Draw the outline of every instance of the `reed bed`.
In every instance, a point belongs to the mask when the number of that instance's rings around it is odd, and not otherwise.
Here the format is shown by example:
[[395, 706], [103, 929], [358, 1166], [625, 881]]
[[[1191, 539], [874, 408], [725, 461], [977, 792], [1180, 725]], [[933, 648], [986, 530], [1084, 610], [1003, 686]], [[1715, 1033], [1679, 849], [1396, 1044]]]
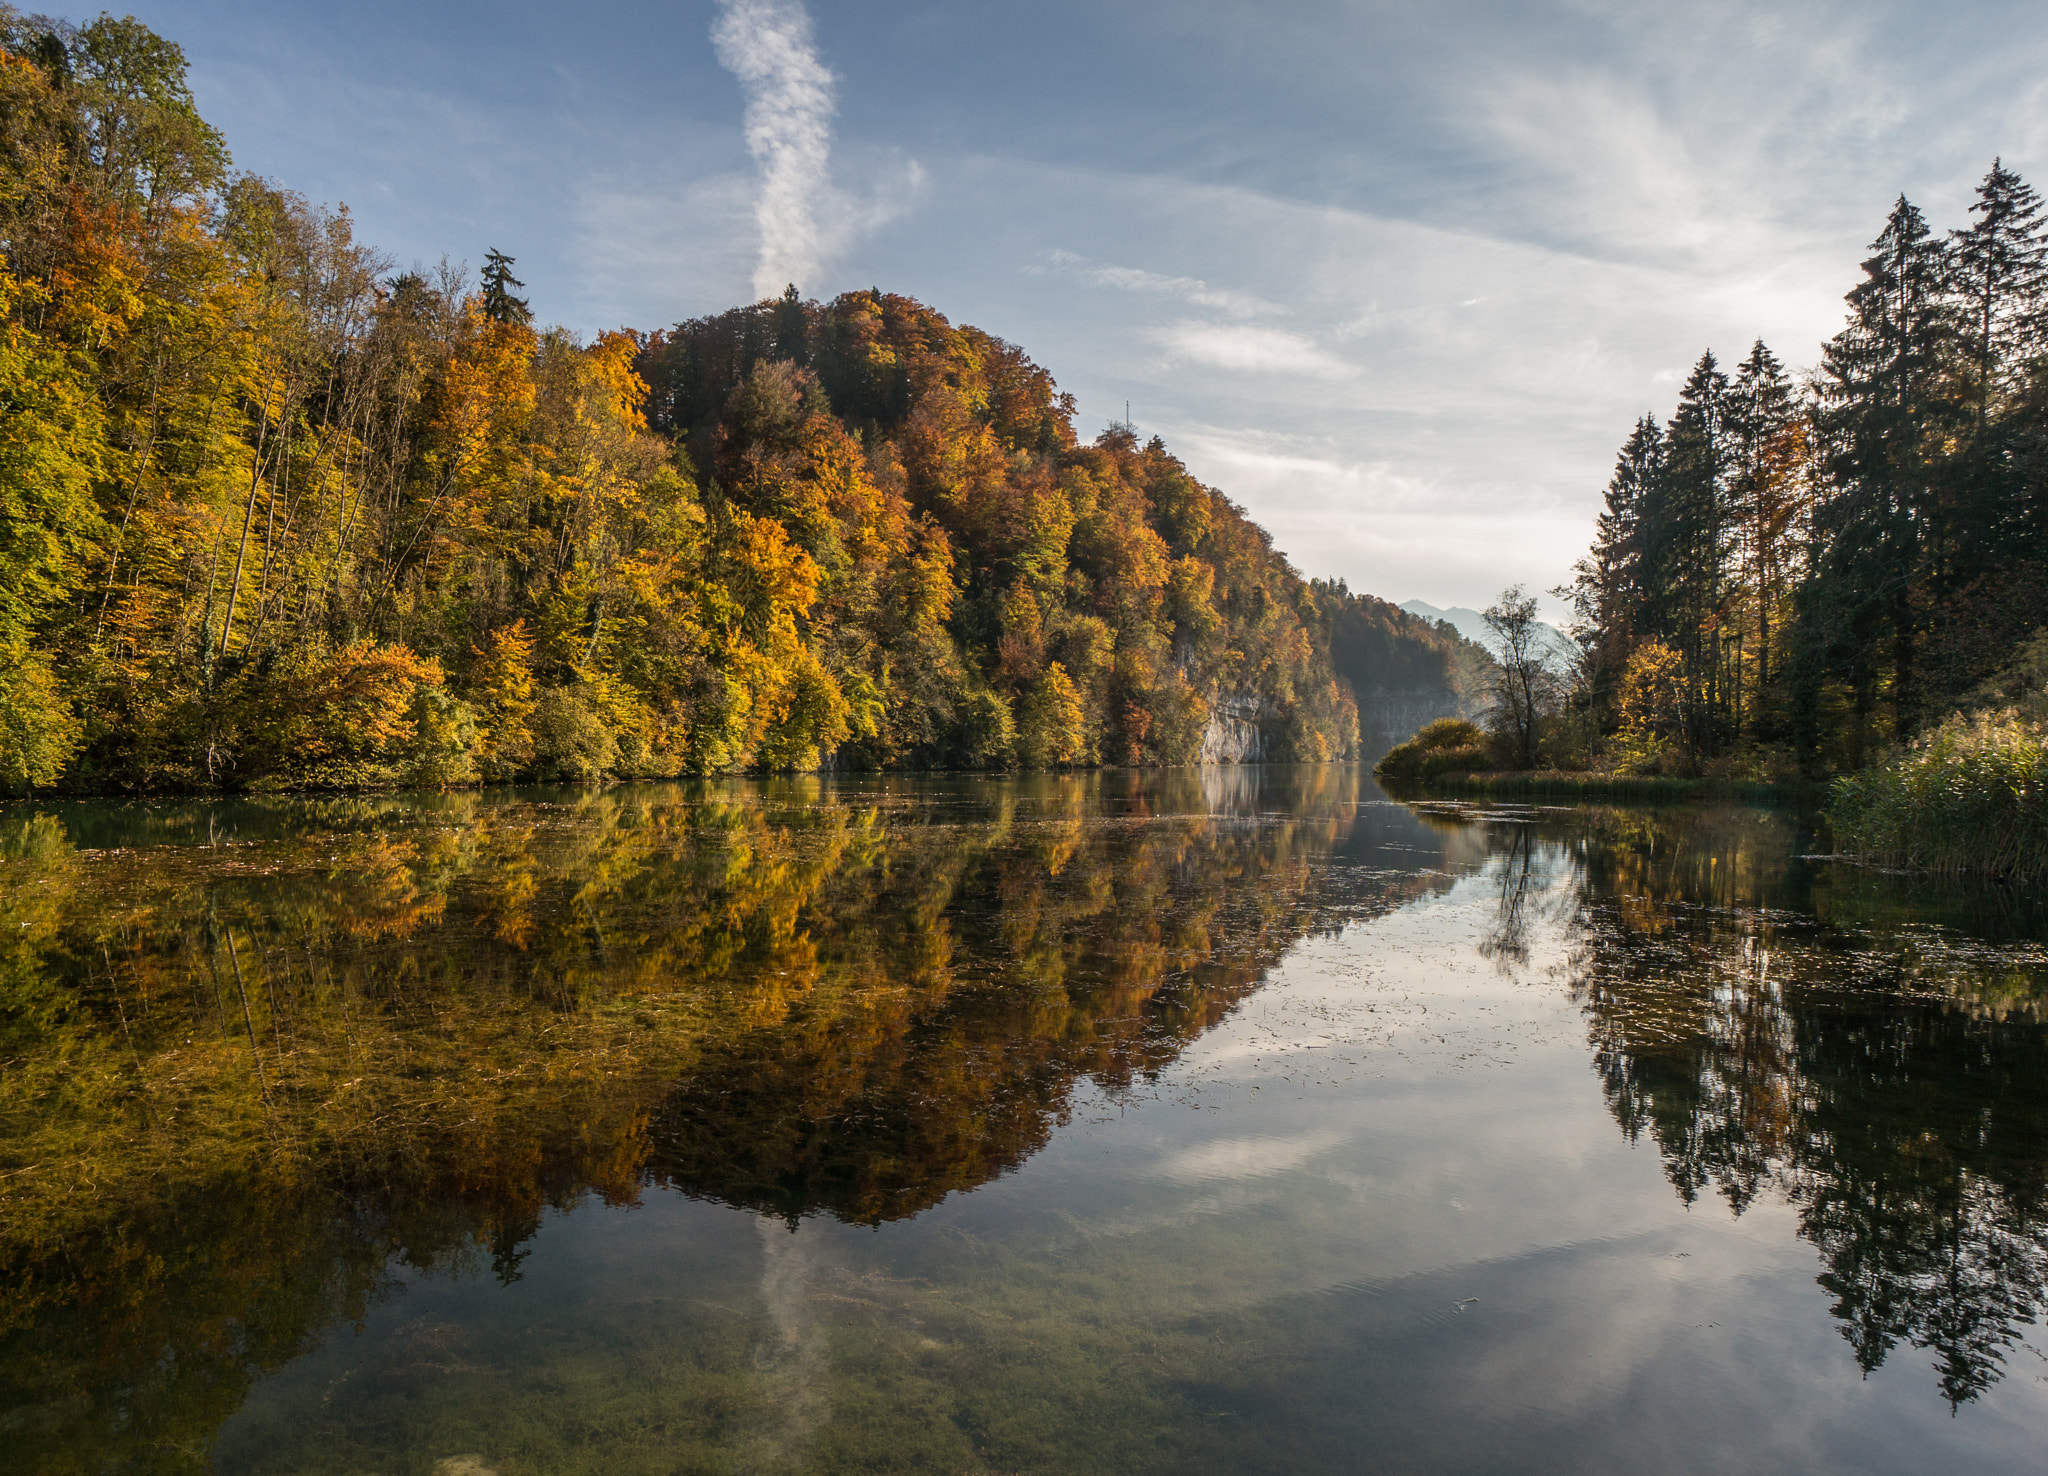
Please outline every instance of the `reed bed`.
[[1955, 717], [1883, 762], [1835, 781], [1827, 808], [1838, 847], [1878, 861], [1948, 873], [1985, 873], [2028, 882], [2048, 878], [2048, 726], [2007, 710]]

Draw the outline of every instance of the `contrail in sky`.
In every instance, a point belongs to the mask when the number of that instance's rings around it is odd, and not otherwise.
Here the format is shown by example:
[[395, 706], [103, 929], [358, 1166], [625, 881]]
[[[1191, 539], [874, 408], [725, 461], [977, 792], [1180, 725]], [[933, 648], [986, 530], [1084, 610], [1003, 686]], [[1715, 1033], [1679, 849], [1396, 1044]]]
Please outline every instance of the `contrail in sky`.
[[720, 63], [738, 78], [746, 98], [744, 125], [748, 147], [760, 168], [761, 180], [755, 213], [761, 239], [752, 283], [758, 297], [777, 295], [788, 282], [814, 291], [827, 244], [818, 211], [832, 199], [829, 172], [835, 76], [821, 62], [814, 45], [811, 19], [798, 0], [721, 0], [722, 12], [710, 32]]

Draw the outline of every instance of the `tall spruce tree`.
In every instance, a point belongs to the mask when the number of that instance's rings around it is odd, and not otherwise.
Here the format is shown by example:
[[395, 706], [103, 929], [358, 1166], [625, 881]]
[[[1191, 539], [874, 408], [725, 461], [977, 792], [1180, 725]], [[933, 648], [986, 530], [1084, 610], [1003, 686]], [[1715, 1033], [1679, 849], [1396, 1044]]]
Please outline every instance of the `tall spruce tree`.
[[809, 358], [807, 317], [801, 295], [796, 285], [791, 282], [777, 301], [774, 318], [774, 347], [772, 357], [792, 361], [800, 365], [807, 364]]
[[1934, 465], [1955, 427], [1957, 406], [1952, 368], [1956, 338], [1948, 245], [1931, 233], [1920, 211], [1901, 195], [1863, 267], [1864, 279], [1847, 296], [1850, 323], [1826, 347], [1822, 363], [1830, 438], [1831, 497], [1824, 511], [1829, 552], [1815, 608], [1827, 641], [1849, 665], [1859, 723], [1872, 710], [1878, 681], [1888, 676], [1894, 733], [1910, 733], [1922, 716], [1917, 671], [1921, 614], [1916, 608], [1916, 587], [1930, 542], [1940, 534], [1928, 526], [1936, 511]]
[[512, 289], [524, 287], [524, 283], [512, 276], [511, 270], [515, 259], [492, 248], [487, 254], [482, 276], [483, 312], [493, 322], [525, 324], [531, 322], [532, 314], [528, 301], [514, 295]]
[[1790, 379], [1779, 361], [1759, 338], [1733, 378], [1727, 397], [1727, 421], [1733, 456], [1730, 503], [1736, 526], [1737, 572], [1746, 618], [1737, 624], [1737, 665], [1733, 720], [1738, 735], [1744, 725], [1744, 646], [1754, 669], [1752, 719], [1758, 717], [1773, 679], [1773, 643], [1786, 586], [1803, 443], [1800, 408]]
[[1643, 628], [1647, 590], [1642, 521], [1646, 507], [1656, 508], [1664, 466], [1663, 431], [1654, 415], [1641, 416], [1620, 451], [1597, 523], [1595, 545], [1575, 567], [1575, 579], [1569, 590], [1583, 644], [1587, 650], [1592, 702], [1599, 719], [1607, 720], [1629, 658]]
[[1952, 231], [1953, 285], [1959, 308], [1957, 328], [1980, 422], [1988, 420], [2001, 393], [2009, 391], [2044, 345], [2044, 292], [2048, 292], [2048, 228], [2039, 194], [1997, 159], [1978, 188], [1971, 226]]
[[1654, 518], [1645, 516], [1645, 527], [1651, 529], [1649, 569], [1655, 632], [1683, 656], [1689, 721], [1686, 739], [1695, 752], [1708, 753], [1715, 747], [1717, 719], [1725, 696], [1723, 645], [1729, 525], [1727, 487], [1732, 455], [1728, 410], [1729, 382], [1710, 351], [1703, 354], [1685, 384], [1665, 438], [1664, 472]]
[[1931, 698], [1956, 699], [1994, 671], [2011, 645], [2030, 629], [2011, 612], [2040, 602], [2042, 543], [2029, 536], [2027, 473], [2040, 443], [2036, 377], [2048, 336], [2048, 229], [2038, 193], [1997, 160], [1978, 188], [1969, 227], [1951, 233], [1959, 389], [1969, 425], [1937, 470], [1926, 598], [1950, 615], [1936, 626], [1927, 664]]

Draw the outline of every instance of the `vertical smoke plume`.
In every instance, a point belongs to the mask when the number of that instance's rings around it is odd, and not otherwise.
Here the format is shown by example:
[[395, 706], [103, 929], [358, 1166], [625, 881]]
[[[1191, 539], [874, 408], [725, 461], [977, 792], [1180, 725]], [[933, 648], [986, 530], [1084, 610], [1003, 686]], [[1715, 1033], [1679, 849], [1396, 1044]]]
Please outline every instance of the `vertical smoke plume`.
[[748, 146], [762, 173], [755, 215], [761, 238], [753, 282], [757, 296], [774, 296], [787, 282], [813, 287], [827, 246], [818, 213], [832, 202], [829, 168], [835, 77], [821, 62], [813, 44], [811, 18], [796, 0], [721, 0], [723, 12], [710, 32], [720, 63], [738, 78], [747, 99], [743, 125]]

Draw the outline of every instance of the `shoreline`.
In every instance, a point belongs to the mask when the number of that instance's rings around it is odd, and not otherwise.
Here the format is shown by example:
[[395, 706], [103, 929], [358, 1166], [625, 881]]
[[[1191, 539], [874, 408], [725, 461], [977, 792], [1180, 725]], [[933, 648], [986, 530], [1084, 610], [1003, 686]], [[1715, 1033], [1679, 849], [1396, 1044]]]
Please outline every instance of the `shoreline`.
[[1824, 792], [1812, 786], [1728, 779], [1630, 775], [1547, 770], [1446, 774], [1410, 780], [1375, 774], [1375, 778], [1392, 793], [1396, 789], [1425, 794], [1434, 791], [1491, 797], [1556, 796], [1587, 800], [1606, 799], [1642, 802], [1688, 802], [1710, 800], [1792, 807], [1819, 805]]
[[[1067, 778], [1115, 775], [1144, 775], [1285, 768], [1365, 766], [1357, 757], [1316, 760], [1277, 760], [1144, 765], [1091, 765], [1056, 768], [904, 768], [870, 769], [835, 767], [804, 769], [746, 770], [700, 774], [632, 774], [583, 779], [529, 777], [457, 784], [301, 785], [239, 789], [217, 788], [83, 789], [41, 788], [31, 792], [0, 793], [0, 810], [18, 805], [182, 800], [239, 801], [297, 798], [479, 793], [541, 788], [604, 789], [641, 784], [710, 784], [732, 782], [942, 777], [992, 779]], [[1367, 774], [1381, 783], [1368, 767]]]

